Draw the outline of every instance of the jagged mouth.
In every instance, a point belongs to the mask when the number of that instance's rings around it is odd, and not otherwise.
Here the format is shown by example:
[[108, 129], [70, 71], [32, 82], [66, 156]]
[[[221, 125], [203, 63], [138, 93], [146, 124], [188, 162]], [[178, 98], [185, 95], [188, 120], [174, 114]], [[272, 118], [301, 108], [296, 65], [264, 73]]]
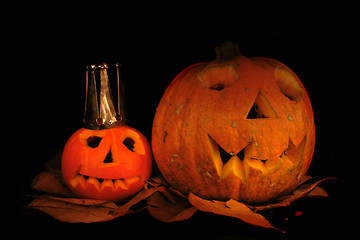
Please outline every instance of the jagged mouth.
[[139, 182], [143, 181], [143, 177], [141, 176], [137, 176], [128, 178], [110, 179], [97, 178], [82, 174], [77, 174], [71, 179], [70, 183], [72, 187], [79, 187], [86, 188], [92, 186], [99, 191], [103, 191], [105, 188], [110, 189], [114, 190], [112, 191], [117, 191], [121, 189], [124, 190], [128, 190], [131, 185], [137, 182]]
[[303, 158], [307, 135], [304, 136], [302, 141], [296, 147], [290, 137], [289, 139], [289, 143], [287, 148], [280, 154], [277, 161], [273, 161], [269, 159], [261, 159], [247, 154], [247, 150], [251, 149], [253, 142], [251, 142], [236, 154], [232, 152], [226, 152], [208, 133], [208, 138], [210, 145], [212, 156], [213, 161], [218, 174], [220, 179], [224, 179], [232, 172], [244, 182], [245, 182], [246, 184], [250, 168], [256, 169], [264, 173], [268, 172], [274, 169], [278, 164], [277, 162], [283, 163], [285, 161], [288, 166], [294, 166], [301, 162]]

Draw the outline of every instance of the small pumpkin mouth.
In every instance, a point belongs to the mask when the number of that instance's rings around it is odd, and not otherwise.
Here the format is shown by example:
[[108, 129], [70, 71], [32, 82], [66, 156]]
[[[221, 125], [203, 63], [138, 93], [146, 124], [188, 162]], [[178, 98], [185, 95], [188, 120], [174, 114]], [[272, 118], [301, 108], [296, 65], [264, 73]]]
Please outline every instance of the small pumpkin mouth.
[[105, 179], [92, 177], [85, 175], [81, 174], [77, 174], [72, 178], [70, 182], [71, 186], [75, 188], [75, 187], [80, 186], [84, 188], [91, 186], [95, 187], [98, 191], [102, 191], [106, 188], [111, 189], [115, 191], [117, 191], [121, 189], [124, 190], [128, 190], [130, 186], [131, 185], [137, 182], [139, 182], [143, 181], [143, 177], [141, 176], [137, 176], [128, 178], [110, 179]]

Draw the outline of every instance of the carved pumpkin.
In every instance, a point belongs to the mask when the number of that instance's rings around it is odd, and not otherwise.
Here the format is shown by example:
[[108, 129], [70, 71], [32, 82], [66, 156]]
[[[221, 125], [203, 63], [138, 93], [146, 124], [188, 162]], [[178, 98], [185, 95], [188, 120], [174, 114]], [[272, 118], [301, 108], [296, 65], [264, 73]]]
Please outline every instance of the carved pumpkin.
[[[116, 63], [117, 71], [118, 95], [118, 108], [116, 113], [113, 101], [107, 71], [108, 65], [104, 63], [98, 67], [92, 64], [86, 73], [86, 84], [87, 88], [84, 120], [85, 126], [73, 134], [67, 142], [64, 149], [62, 157], [62, 171], [65, 182], [74, 193], [80, 197], [114, 201], [120, 201], [125, 200], [130, 197], [143, 188], [146, 180], [150, 177], [152, 169], [152, 159], [151, 148], [145, 137], [138, 131], [126, 125], [126, 116], [124, 108], [123, 91], [122, 83], [120, 80], [119, 67]], [[97, 93], [95, 71], [100, 68], [100, 94]], [[98, 102], [98, 94], [101, 100]]]
[[165, 179], [174, 187], [185, 194], [191, 192], [203, 198], [222, 200], [234, 199], [250, 203], [267, 201], [288, 193], [296, 186], [307, 171], [311, 162], [315, 143], [315, 129], [311, 103], [303, 85], [296, 74], [283, 64], [275, 60], [267, 58], [247, 58], [237, 52], [237, 45], [229, 44], [217, 48], [217, 59], [211, 62], [194, 64], [181, 72], [169, 85], [158, 106], [153, 123], [152, 144], [154, 157], [159, 168]]
[[87, 129], [83, 128], [75, 132], [70, 138], [66, 144], [62, 158], [62, 170], [64, 178], [71, 190], [80, 197], [100, 199], [116, 201], [123, 200], [133, 195], [141, 189], [151, 173], [151, 168], [152, 160], [150, 147], [145, 137], [138, 131], [128, 126], [121, 126], [110, 129], [96, 130]]

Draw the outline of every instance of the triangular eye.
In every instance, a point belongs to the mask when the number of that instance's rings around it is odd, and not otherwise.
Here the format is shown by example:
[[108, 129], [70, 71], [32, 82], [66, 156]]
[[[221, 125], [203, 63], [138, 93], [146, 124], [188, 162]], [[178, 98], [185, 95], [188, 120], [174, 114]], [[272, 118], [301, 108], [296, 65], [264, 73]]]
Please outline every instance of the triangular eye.
[[246, 119], [268, 118], [278, 118], [278, 116], [274, 109], [271, 105], [270, 103], [264, 95], [260, 92], [259, 92], [252, 107], [251, 108], [248, 113]]

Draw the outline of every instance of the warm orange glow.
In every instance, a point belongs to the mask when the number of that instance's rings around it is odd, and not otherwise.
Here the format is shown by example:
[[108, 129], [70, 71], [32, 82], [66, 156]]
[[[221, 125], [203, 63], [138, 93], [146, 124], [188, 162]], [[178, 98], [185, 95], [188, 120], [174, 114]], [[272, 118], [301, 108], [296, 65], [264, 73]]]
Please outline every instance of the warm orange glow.
[[74, 133], [68, 141], [65, 147], [62, 158], [62, 171], [65, 181], [71, 190], [80, 197], [87, 198], [93, 198], [105, 200], [118, 201], [124, 200], [136, 193], [142, 188], [145, 182], [150, 176], [152, 168], [152, 159], [150, 147], [146, 139], [141, 133], [134, 129], [127, 126], [122, 126], [114, 128], [101, 130], [92, 130], [83, 128]]
[[178, 75], [168, 87], [158, 106], [153, 125], [152, 145], [154, 157], [162, 174], [171, 185], [185, 194], [191, 192], [202, 198], [224, 200], [232, 199], [249, 202], [262, 202], [288, 193], [297, 185], [308, 169], [312, 159], [315, 141], [315, 129], [311, 103], [304, 87], [298, 77], [287, 67], [278, 61], [267, 58], [256, 58], [250, 59], [243, 56], [236, 56], [231, 59], [222, 60], [217, 59], [209, 63], [201, 63], [190, 66]]

